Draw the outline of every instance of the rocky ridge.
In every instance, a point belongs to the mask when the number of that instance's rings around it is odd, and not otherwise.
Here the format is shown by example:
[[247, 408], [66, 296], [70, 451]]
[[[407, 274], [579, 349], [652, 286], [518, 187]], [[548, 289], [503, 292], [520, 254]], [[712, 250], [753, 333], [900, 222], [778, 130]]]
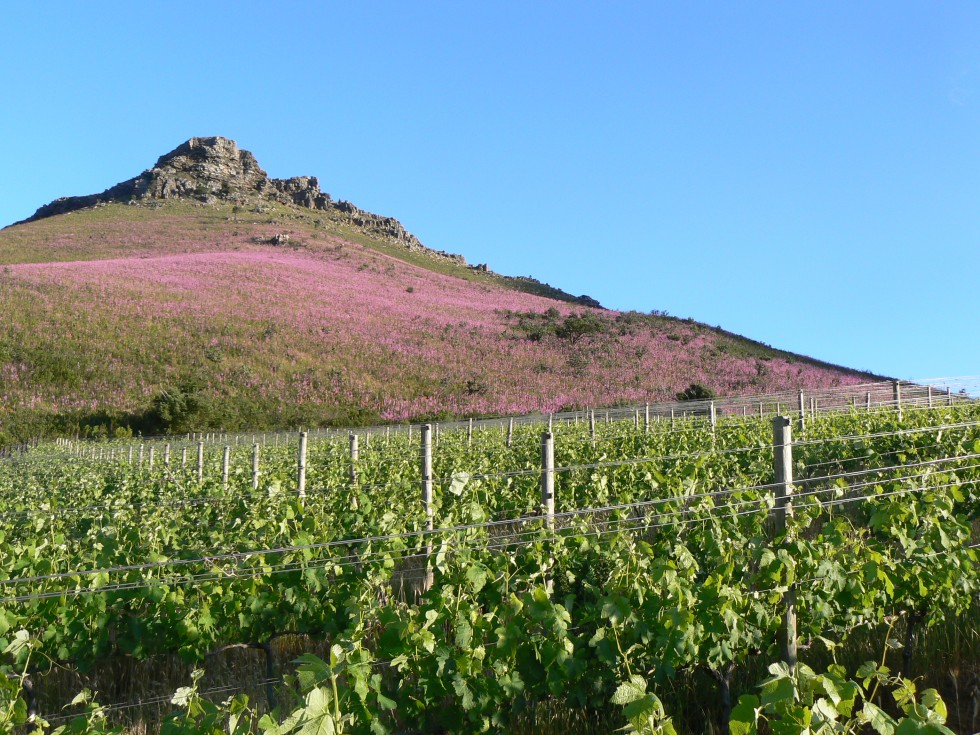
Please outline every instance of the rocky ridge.
[[221, 200], [241, 205], [254, 205], [257, 200], [267, 200], [313, 210], [333, 211], [364, 232], [388, 242], [399, 243], [411, 250], [429, 250], [395, 219], [366, 212], [345, 201], [334, 202], [328, 194], [321, 191], [316, 177], [302, 176], [280, 179], [270, 178], [250, 151], [239, 149], [235, 141], [217, 136], [192, 138], [160, 158], [153, 167], [98, 194], [60, 198], [38, 209], [28, 222], [110, 202], [135, 202], [158, 199], [193, 199], [208, 203]]
[[[272, 202], [325, 213], [329, 218], [378, 240], [463, 266], [467, 265], [464, 256], [426, 247], [396, 219], [368, 212], [345, 200], [334, 201], [329, 194], [321, 191], [317, 177], [300, 176], [283, 179], [270, 178], [251, 152], [239, 148], [235, 141], [217, 136], [192, 138], [158, 159], [153, 167], [98, 194], [59, 198], [39, 208], [25, 223], [86, 208], [100, 206], [114, 202], [137, 204], [145, 201], [175, 199], [190, 199], [209, 204], [222, 201], [253, 209]], [[576, 297], [530, 277], [497, 276], [517, 289], [598, 308], [599, 303], [587, 296]], [[495, 275], [484, 263], [470, 269]]]

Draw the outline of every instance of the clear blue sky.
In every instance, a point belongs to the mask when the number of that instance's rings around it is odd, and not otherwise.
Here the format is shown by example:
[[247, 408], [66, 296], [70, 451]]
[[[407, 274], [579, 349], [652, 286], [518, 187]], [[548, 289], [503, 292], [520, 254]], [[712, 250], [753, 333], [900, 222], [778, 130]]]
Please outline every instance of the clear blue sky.
[[3, 111], [0, 115], [0, 225], [19, 220], [57, 196], [93, 193], [135, 175], [192, 135], [224, 135], [252, 151], [271, 176], [317, 175], [325, 191], [372, 211], [397, 217], [430, 247], [458, 252], [505, 274], [534, 276], [617, 309], [666, 310], [812, 356], [901, 378], [980, 374], [980, 4], [969, 2], [768, 2], [218, 3], [6, 2], [0, 12]]

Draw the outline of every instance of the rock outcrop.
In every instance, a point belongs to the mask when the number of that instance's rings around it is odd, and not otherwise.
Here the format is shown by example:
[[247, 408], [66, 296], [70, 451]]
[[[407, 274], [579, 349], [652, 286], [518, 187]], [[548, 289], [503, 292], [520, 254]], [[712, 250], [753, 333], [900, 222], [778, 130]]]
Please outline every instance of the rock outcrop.
[[60, 198], [38, 209], [27, 222], [109, 202], [136, 202], [155, 199], [195, 199], [206, 202], [224, 200], [243, 205], [254, 204], [258, 198], [318, 211], [333, 210], [350, 224], [370, 235], [386, 241], [400, 243], [414, 250], [424, 250], [422, 243], [395, 219], [366, 212], [347, 202], [332, 202], [330, 195], [321, 191], [316, 177], [301, 176], [284, 179], [270, 179], [251, 152], [239, 149], [235, 141], [216, 136], [192, 138], [160, 158], [153, 167], [98, 194]]

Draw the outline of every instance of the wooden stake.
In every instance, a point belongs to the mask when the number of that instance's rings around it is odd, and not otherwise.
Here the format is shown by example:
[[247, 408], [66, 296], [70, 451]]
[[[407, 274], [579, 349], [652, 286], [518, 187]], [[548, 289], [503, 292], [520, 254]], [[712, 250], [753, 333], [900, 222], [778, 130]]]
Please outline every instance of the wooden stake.
[[357, 462], [359, 457], [358, 440], [357, 434], [351, 433], [349, 439], [350, 457], [349, 478], [351, 489], [351, 507], [356, 510], [358, 508], [357, 487], [358, 480], [357, 471]]
[[300, 432], [299, 437], [299, 446], [297, 471], [298, 495], [301, 499], [305, 499], [306, 495], [306, 470], [307, 448], [307, 432]]
[[555, 526], [554, 465], [554, 441], [552, 432], [544, 432], [541, 439], [541, 464], [542, 468], [541, 483], [541, 500], [542, 512], [545, 516], [548, 529], [553, 531]]
[[231, 447], [226, 445], [224, 448], [223, 457], [223, 467], [222, 476], [223, 488], [227, 490], [229, 479]]
[[[426, 530], [431, 532], [434, 527], [434, 510], [432, 505], [433, 495], [432, 456], [432, 426], [427, 424], [421, 427], [422, 463], [422, 499], [426, 517]], [[434, 582], [434, 571], [432, 567], [432, 537], [430, 532], [427, 537], [425, 552], [425, 574], [423, 586], [423, 591], [429, 590]]]
[[[793, 514], [792, 499], [793, 492], [792, 481], [792, 422], [788, 416], [776, 416], [773, 421], [774, 469], [776, 487], [775, 524], [776, 536], [783, 536], [787, 529], [787, 519]], [[784, 616], [782, 628], [783, 659], [793, 673], [797, 660], [795, 593], [794, 586], [790, 585], [784, 595]]]

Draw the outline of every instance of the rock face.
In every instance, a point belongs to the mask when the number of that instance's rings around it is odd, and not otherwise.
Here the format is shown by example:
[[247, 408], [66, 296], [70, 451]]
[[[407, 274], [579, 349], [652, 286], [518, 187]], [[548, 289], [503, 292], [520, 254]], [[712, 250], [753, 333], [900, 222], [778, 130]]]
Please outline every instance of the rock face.
[[240, 204], [251, 204], [258, 198], [320, 211], [334, 210], [342, 215], [341, 219], [370, 235], [386, 241], [399, 243], [411, 249], [425, 250], [423, 244], [395, 219], [366, 212], [347, 202], [333, 202], [328, 194], [321, 191], [316, 177], [305, 176], [271, 180], [251, 152], [239, 149], [235, 141], [216, 136], [192, 138], [160, 158], [152, 168], [99, 194], [60, 198], [39, 208], [27, 222], [109, 202], [136, 202], [141, 200], [187, 198], [203, 201], [224, 200]]

